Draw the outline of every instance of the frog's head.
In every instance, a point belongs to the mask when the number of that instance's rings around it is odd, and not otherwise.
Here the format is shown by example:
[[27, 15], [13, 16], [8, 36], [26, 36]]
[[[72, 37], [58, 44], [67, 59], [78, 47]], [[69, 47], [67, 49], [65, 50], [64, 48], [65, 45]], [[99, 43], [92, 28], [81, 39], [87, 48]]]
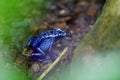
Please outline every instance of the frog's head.
[[62, 30], [60, 28], [56, 29], [56, 30], [59, 36], [64, 36], [62, 37], [66, 36], [66, 32]]

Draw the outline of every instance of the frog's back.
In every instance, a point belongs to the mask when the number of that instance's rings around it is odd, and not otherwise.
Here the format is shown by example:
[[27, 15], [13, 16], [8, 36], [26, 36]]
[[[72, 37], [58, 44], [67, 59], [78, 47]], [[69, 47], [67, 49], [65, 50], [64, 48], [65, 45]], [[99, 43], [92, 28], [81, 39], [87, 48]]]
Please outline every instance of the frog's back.
[[[29, 39], [26, 45], [27, 46], [36, 47], [46, 41], [43, 41], [48, 38], [53, 38], [66, 36], [66, 34], [63, 30], [59, 29], [52, 29], [54, 30], [49, 30], [45, 32], [40, 33], [37, 35]], [[49, 42], [49, 41], [48, 40], [48, 42]]]
[[42, 42], [40, 42], [38, 47], [42, 50], [45, 51], [49, 49], [51, 45], [52, 46], [51, 42], [52, 43], [53, 42], [53, 38], [46, 38], [42, 40], [40, 41]]
[[65, 32], [59, 28], [57, 29], [49, 30], [45, 32], [40, 33], [39, 36], [42, 37], [47, 38], [54, 37], [52, 38], [58, 37], [62, 37], [66, 36], [66, 32]]

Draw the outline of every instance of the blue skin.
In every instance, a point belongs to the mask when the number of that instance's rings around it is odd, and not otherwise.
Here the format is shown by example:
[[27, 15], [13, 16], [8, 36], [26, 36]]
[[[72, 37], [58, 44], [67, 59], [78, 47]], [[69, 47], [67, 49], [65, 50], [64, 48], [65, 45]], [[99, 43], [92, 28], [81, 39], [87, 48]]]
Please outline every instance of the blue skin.
[[[66, 32], [65, 32], [59, 28], [57, 29], [49, 30], [45, 32], [43, 32], [37, 35], [32, 37], [27, 41], [26, 46], [26, 47], [30, 47], [33, 51], [33, 53], [31, 55], [32, 59], [39, 62], [44, 62], [49, 59], [55, 60], [56, 59], [55, 55], [52, 54], [51, 50], [52, 46], [54, 43], [55, 42], [59, 39], [59, 38], [64, 37], [66, 36]], [[44, 52], [47, 51], [50, 53], [48, 55]]]

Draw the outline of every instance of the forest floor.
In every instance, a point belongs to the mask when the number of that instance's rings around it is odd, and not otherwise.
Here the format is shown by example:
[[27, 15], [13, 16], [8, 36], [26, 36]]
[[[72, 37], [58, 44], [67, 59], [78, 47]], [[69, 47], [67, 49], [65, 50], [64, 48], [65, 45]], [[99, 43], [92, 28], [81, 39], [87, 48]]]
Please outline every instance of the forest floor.
[[[100, 16], [102, 8], [104, 4], [104, 2], [103, 0], [99, 1], [92, 1], [86, 0], [70, 1], [72, 2], [65, 0], [58, 0], [60, 1], [50, 4], [52, 5], [46, 6], [48, 8], [48, 12], [45, 15], [43, 20], [43, 24], [32, 27], [31, 30], [36, 32], [38, 33], [52, 29], [60, 28], [64, 30], [67, 34], [67, 36], [61, 40], [57, 41], [53, 46], [52, 48], [52, 52], [58, 55], [62, 52], [65, 47], [68, 47], [68, 49], [66, 53], [62, 58], [59, 63], [60, 66], [66, 65], [68, 62], [69, 64], [72, 59], [73, 53], [73, 51], [76, 47], [81, 41], [93, 26], [93, 25], [98, 17]], [[27, 60], [29, 61], [28, 66], [29, 64], [29, 75], [34, 77], [35, 78], [37, 77], [47, 69], [52, 63], [51, 59], [46, 62], [48, 63], [44, 63], [36, 62], [32, 60]], [[39, 24], [39, 21], [37, 21], [38, 23]]]

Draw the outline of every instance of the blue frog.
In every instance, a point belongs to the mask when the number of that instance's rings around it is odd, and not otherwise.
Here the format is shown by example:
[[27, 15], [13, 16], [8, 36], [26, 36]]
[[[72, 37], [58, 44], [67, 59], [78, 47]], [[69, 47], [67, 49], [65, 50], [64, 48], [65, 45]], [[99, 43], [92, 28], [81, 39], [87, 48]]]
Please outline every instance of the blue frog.
[[[66, 32], [62, 30], [59, 28], [57, 29], [49, 30], [45, 32], [43, 32], [30, 38], [27, 42], [26, 45], [26, 47], [28, 47], [33, 50], [32, 54], [31, 55], [32, 59], [39, 62], [44, 62], [49, 59], [54, 60], [56, 59], [55, 55], [53, 55], [53, 52], [52, 54], [51, 49], [54, 43], [60, 39], [58, 38], [65, 37], [66, 36]], [[49, 53], [50, 54], [45, 53], [47, 50]]]

